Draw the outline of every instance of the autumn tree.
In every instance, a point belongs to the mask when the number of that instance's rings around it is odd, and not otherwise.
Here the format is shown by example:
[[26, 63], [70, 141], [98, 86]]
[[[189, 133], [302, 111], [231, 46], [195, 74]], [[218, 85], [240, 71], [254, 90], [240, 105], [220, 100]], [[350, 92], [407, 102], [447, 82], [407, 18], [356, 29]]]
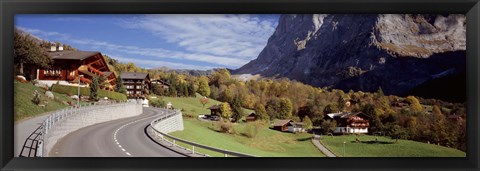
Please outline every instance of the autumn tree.
[[224, 102], [220, 104], [220, 112], [222, 117], [226, 119], [229, 119], [232, 115], [232, 110], [229, 104], [225, 102]]
[[409, 103], [409, 105], [410, 111], [415, 112], [420, 112], [424, 109], [423, 108], [419, 101], [416, 97], [412, 96], [408, 96], [406, 99], [407, 103]]
[[256, 115], [260, 118], [258, 119], [265, 120], [269, 120], [269, 115], [268, 115], [264, 105], [262, 104], [257, 104], [255, 108]]
[[237, 96], [235, 96], [230, 104], [232, 111], [233, 122], [238, 122], [244, 114], [243, 109], [241, 106], [241, 98], [238, 94]]
[[324, 115], [332, 113], [336, 113], [339, 112], [338, 108], [336, 104], [328, 104], [324, 109], [323, 111]]
[[207, 103], [208, 103], [209, 99], [208, 98], [204, 96], [205, 97], [200, 98], [200, 102], [203, 106], [204, 108]]
[[266, 110], [270, 117], [270, 119], [287, 119], [292, 117], [292, 105], [290, 100], [286, 98], [273, 98], [267, 103]]
[[204, 76], [203, 76], [199, 78], [199, 86], [197, 91], [199, 91], [197, 92], [203, 96], [207, 96], [206, 97], [210, 96], [210, 88], [208, 82], [208, 78]]
[[[53, 61], [45, 52], [34, 40], [30, 35], [22, 35], [16, 31], [14, 33], [14, 51], [13, 55], [14, 59], [14, 64], [19, 74], [24, 74], [24, 65], [26, 64], [33, 65], [45, 68], [49, 68], [53, 62]], [[29, 77], [30, 77], [30, 75], [26, 75]]]
[[302, 120], [302, 121], [304, 124], [304, 128], [309, 129], [313, 128], [313, 124], [311, 120], [308, 116], [305, 116]]

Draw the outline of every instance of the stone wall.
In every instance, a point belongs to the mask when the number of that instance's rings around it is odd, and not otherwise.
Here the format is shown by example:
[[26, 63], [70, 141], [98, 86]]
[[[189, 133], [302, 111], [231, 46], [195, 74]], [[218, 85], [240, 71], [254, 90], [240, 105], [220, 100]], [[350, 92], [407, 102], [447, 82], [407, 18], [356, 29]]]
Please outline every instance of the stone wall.
[[[143, 111], [142, 104], [140, 103], [122, 103], [120, 104], [104, 105], [100, 105], [84, 107], [79, 109], [67, 110], [62, 110], [57, 112], [53, 114], [45, 120], [44, 124], [50, 125], [45, 134], [44, 139], [44, 150], [43, 156], [47, 156], [50, 151], [59, 139], [67, 135], [72, 132], [85, 127], [99, 123], [140, 115]], [[49, 120], [55, 120], [55, 122], [45, 123]]]

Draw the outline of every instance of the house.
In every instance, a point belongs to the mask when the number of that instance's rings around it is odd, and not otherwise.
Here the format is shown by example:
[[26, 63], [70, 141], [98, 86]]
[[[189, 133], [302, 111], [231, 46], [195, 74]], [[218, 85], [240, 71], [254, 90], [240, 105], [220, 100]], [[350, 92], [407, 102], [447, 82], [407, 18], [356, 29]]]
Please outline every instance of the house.
[[162, 89], [167, 90], [169, 89], [170, 84], [162, 80], [158, 79], [159, 80], [152, 80], [151, 83], [153, 85], [159, 85]]
[[140, 98], [144, 99], [148, 96], [151, 85], [151, 83], [150, 78], [148, 73], [127, 72], [124, 72], [120, 74], [120, 78], [122, 79], [123, 84], [127, 91], [127, 97], [131, 99], [134, 98]]
[[246, 117], [246, 122], [252, 122], [257, 120], [257, 117], [255, 113], [252, 113], [247, 116]]
[[334, 132], [335, 133], [368, 133], [369, 123], [370, 117], [367, 115], [361, 112], [353, 113], [345, 113], [339, 112], [341, 113], [335, 113], [327, 114], [324, 119], [328, 119], [335, 120], [337, 124], [337, 126]]
[[[49, 86], [57, 83], [64, 85], [70, 85], [79, 86], [79, 80], [86, 86], [91, 83], [91, 79], [95, 76], [102, 76], [106, 78], [104, 87], [101, 89], [110, 90], [114, 90], [116, 83], [116, 75], [109, 68], [103, 56], [100, 52], [86, 51], [64, 51], [62, 46], [57, 47], [52, 45], [52, 47], [46, 52], [49, 57], [53, 59], [53, 65], [49, 68], [45, 68], [34, 66], [29, 66], [26, 73], [30, 74], [29, 78], [35, 78], [39, 84]], [[83, 74], [83, 78], [79, 76]]]
[[219, 117], [220, 113], [220, 105], [216, 104], [217, 105], [214, 105], [206, 109], [210, 109], [211, 113], [211, 115], [218, 115]]
[[277, 120], [273, 125], [273, 129], [284, 132], [286, 132], [286, 131], [294, 133], [299, 132], [303, 132], [305, 131], [303, 127], [304, 124], [300, 122], [294, 122], [293, 120], [289, 119], [285, 120]]

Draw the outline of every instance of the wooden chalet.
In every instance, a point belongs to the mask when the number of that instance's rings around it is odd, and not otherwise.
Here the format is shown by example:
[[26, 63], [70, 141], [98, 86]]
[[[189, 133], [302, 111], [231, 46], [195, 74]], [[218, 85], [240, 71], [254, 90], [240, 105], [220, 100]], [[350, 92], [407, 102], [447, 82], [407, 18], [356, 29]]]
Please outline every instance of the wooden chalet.
[[147, 73], [125, 72], [120, 74], [120, 78], [122, 79], [123, 84], [127, 91], [127, 97], [131, 99], [140, 98], [144, 99], [148, 96], [151, 85], [151, 83], [150, 78], [148, 73]]
[[294, 122], [293, 120], [289, 119], [285, 120], [277, 120], [273, 125], [273, 129], [284, 132], [290, 132], [294, 133], [299, 132], [303, 132], [304, 130], [303, 125], [305, 125], [301, 122]]
[[216, 104], [217, 105], [214, 105], [206, 109], [210, 109], [211, 113], [211, 115], [216, 115], [220, 116], [220, 105]]
[[152, 85], [159, 85], [162, 89], [167, 90], [169, 89], [170, 84], [165, 81], [159, 79], [157, 80], [153, 80], [151, 81]]
[[286, 119], [288, 120], [277, 120], [273, 125], [273, 129], [280, 131], [288, 131], [288, 125], [290, 122], [294, 122], [290, 119]]
[[247, 116], [246, 117], [246, 122], [252, 122], [257, 120], [257, 115], [254, 113], [252, 113]]
[[[67, 85], [78, 85], [79, 79], [83, 83], [87, 85], [91, 83], [91, 79], [95, 76], [102, 76], [106, 78], [105, 85], [102, 89], [110, 90], [114, 90], [116, 83], [116, 75], [109, 68], [103, 56], [100, 52], [88, 51], [63, 51], [62, 45], [56, 49], [56, 45], [52, 47], [47, 53], [53, 60], [53, 64], [50, 68], [30, 67], [30, 73], [36, 75], [32, 77], [37, 79], [39, 83], [50, 86], [56, 83]], [[83, 75], [83, 77], [79, 77], [79, 75]]]
[[359, 113], [335, 113], [327, 114], [324, 119], [329, 119], [334, 120], [337, 122], [337, 126], [335, 131], [333, 132], [336, 133], [368, 133], [369, 123], [370, 117], [362, 112], [357, 112]]

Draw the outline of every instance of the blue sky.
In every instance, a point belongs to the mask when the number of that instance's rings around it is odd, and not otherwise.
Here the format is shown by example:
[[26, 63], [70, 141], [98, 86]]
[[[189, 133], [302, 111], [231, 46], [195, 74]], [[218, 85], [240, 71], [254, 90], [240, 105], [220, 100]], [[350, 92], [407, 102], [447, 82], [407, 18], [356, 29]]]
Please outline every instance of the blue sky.
[[229, 14], [199, 15], [176, 14], [172, 15], [162, 14], [152, 15], [41, 15], [24, 14], [15, 16], [15, 26], [35, 36], [45, 40], [62, 42], [84, 51], [99, 51], [103, 54], [110, 56], [122, 62], [132, 62], [139, 66], [146, 68], [156, 68], [164, 66], [176, 69], [198, 69], [202, 70], [221, 67], [236, 69], [256, 58], [266, 44], [268, 39], [273, 33], [278, 23], [279, 15], [233, 15]]

